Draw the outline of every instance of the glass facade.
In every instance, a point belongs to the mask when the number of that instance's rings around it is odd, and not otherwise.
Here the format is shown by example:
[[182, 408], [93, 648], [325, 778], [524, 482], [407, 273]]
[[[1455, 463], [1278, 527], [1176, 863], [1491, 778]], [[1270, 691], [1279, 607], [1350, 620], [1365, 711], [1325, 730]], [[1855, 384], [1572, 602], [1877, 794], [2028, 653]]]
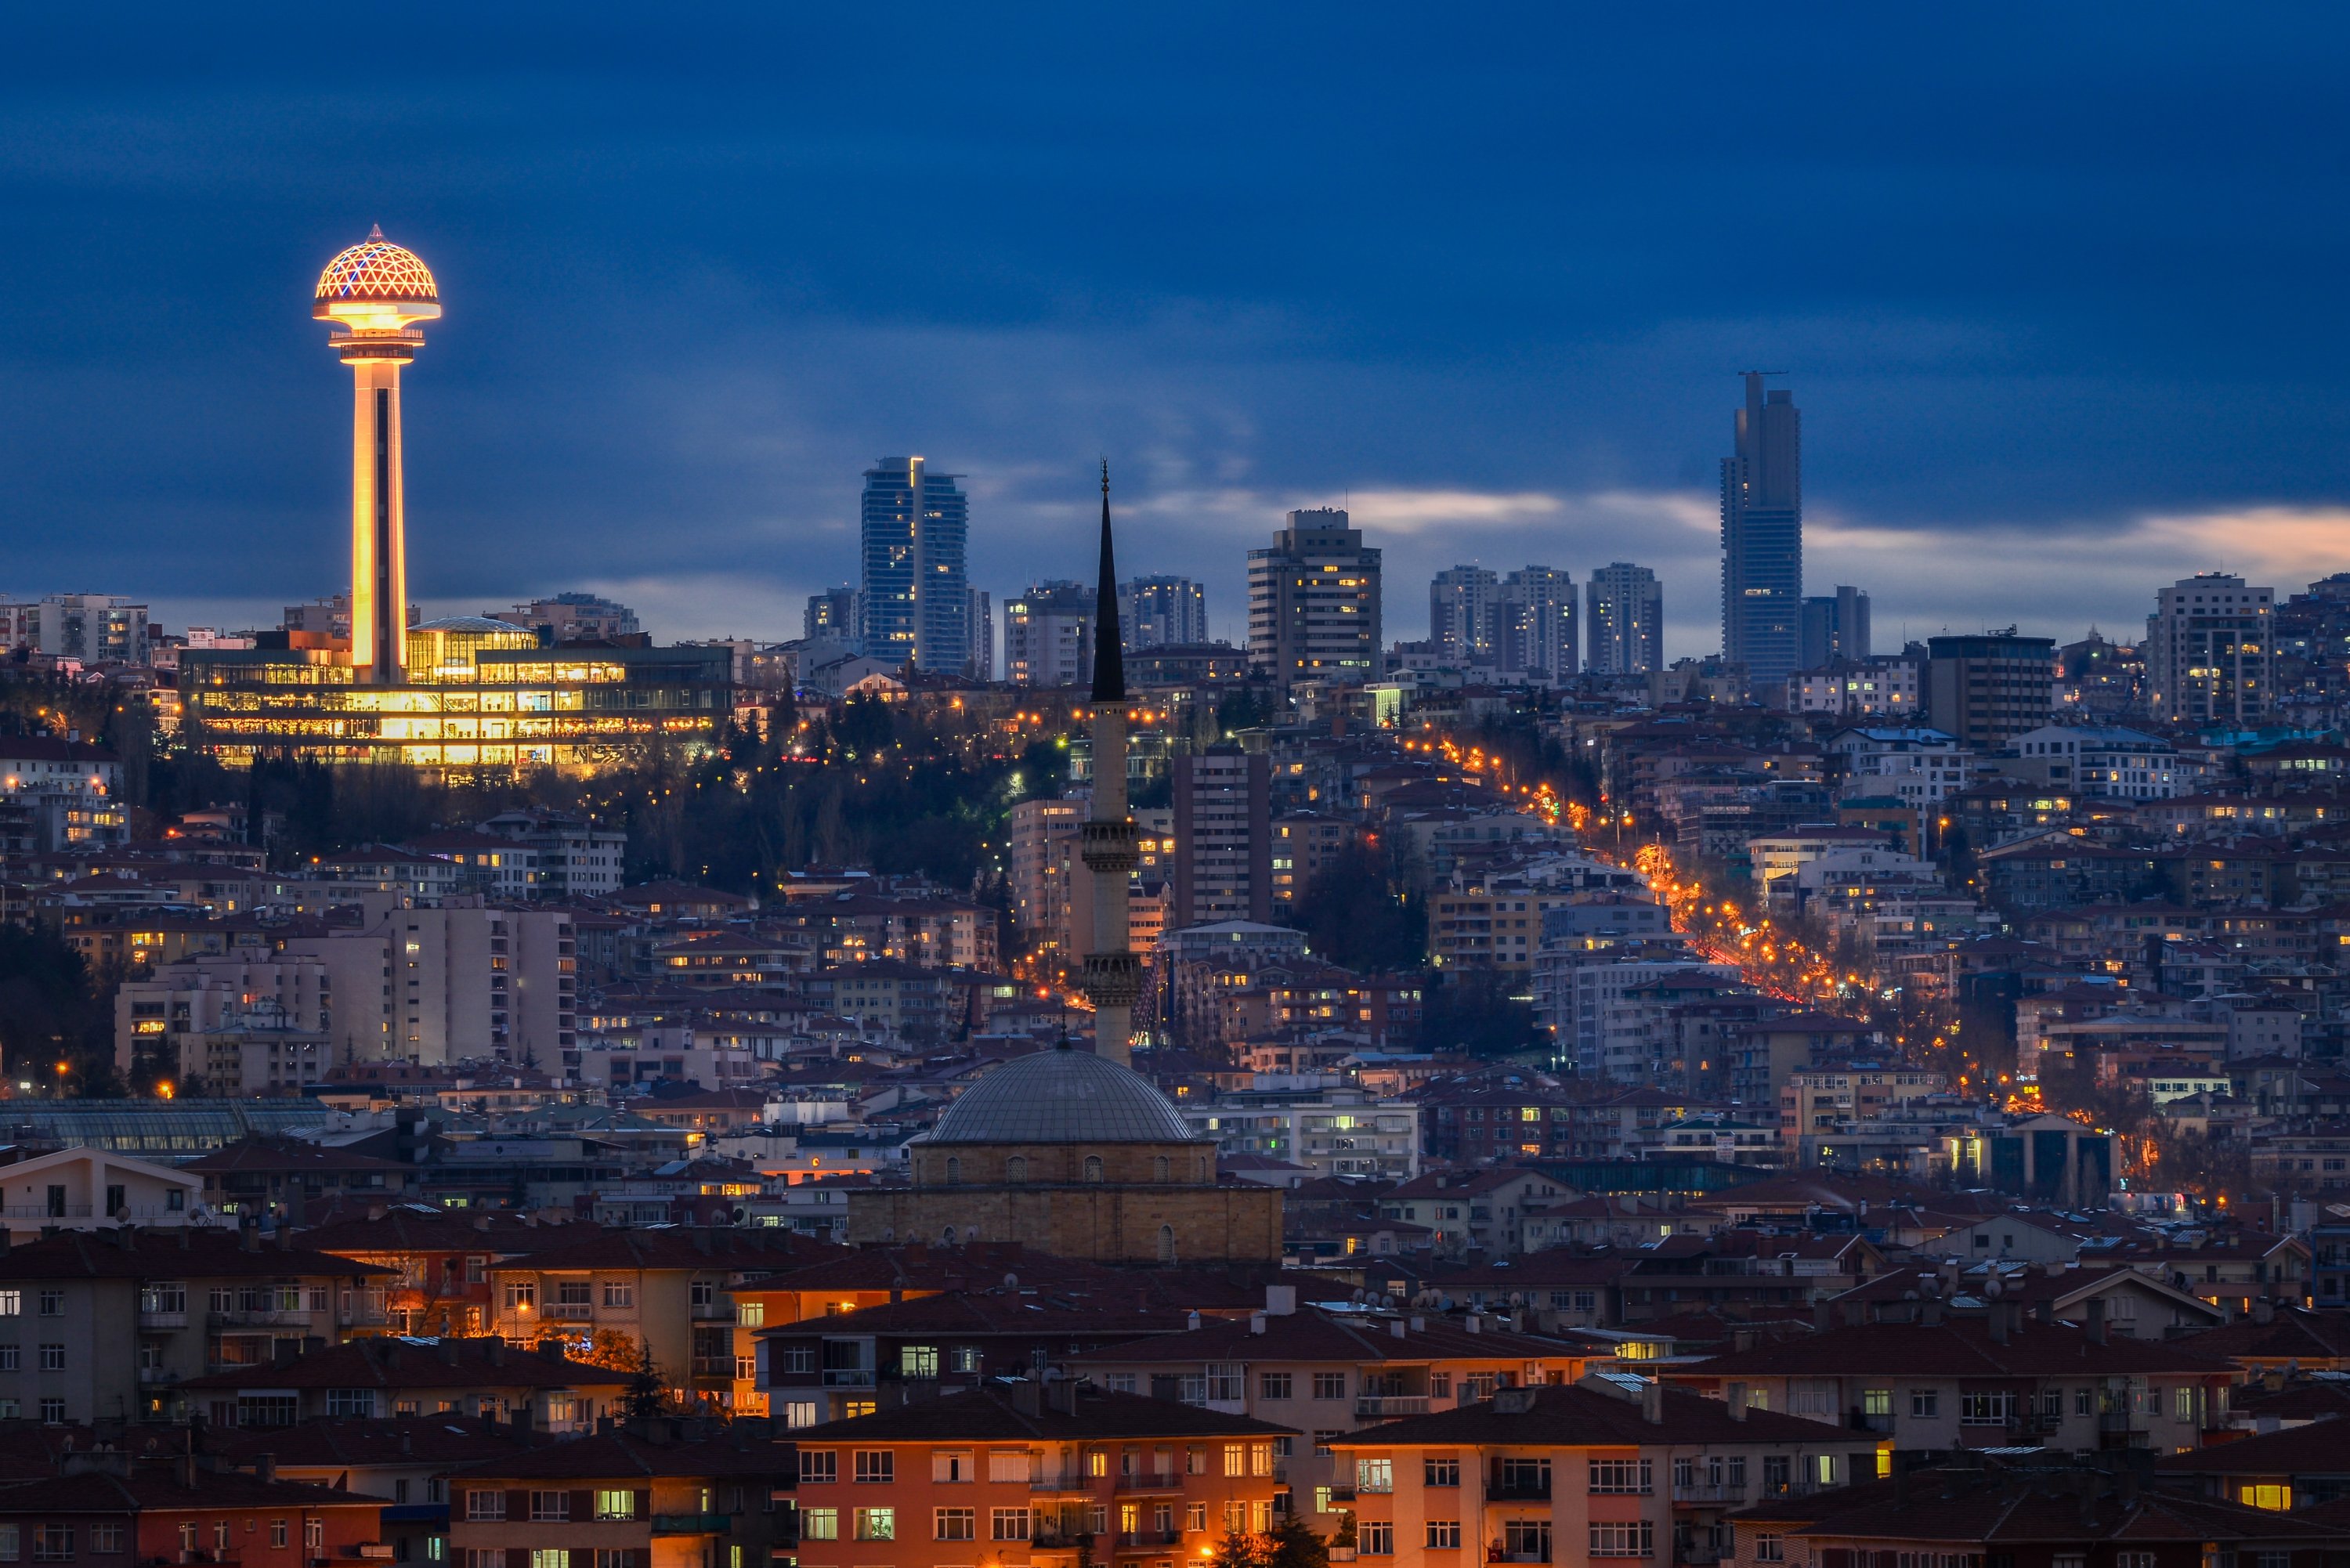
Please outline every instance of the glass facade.
[[860, 647], [867, 656], [899, 664], [910, 658], [920, 669], [941, 674], [962, 674], [972, 660], [971, 606], [967, 579], [968, 498], [957, 487], [954, 475], [930, 472], [920, 457], [889, 457], [866, 472], [860, 515], [862, 589], [858, 601]]

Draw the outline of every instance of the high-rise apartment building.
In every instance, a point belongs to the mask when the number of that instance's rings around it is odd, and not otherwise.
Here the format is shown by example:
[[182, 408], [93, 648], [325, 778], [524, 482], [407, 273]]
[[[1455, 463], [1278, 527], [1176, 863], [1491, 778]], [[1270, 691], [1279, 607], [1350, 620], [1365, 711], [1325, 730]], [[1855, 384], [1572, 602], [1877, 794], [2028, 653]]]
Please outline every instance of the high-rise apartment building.
[[150, 610], [148, 606], [114, 596], [59, 593], [35, 602], [0, 602], [0, 651], [20, 648], [48, 658], [74, 659], [87, 664], [108, 663], [147, 664], [151, 656]]
[[1799, 413], [1788, 390], [1764, 391], [1762, 372], [1745, 374], [1745, 403], [1736, 414], [1733, 453], [1721, 465], [1722, 633], [1724, 659], [1745, 666], [1753, 690], [1780, 689], [1800, 660], [1802, 569], [1801, 444]]
[[859, 599], [859, 643], [865, 655], [897, 664], [910, 659], [920, 670], [937, 674], [962, 674], [971, 654], [967, 573], [968, 501], [951, 475], [930, 472], [922, 457], [886, 457], [866, 473], [861, 505], [862, 593]]
[[1462, 564], [1436, 574], [1430, 587], [1430, 638], [1440, 664], [1461, 669], [1495, 663], [1497, 590], [1499, 579], [1494, 572], [1484, 568]]
[[1274, 892], [1270, 796], [1270, 763], [1267, 755], [1232, 745], [1212, 745], [1197, 753], [1175, 758], [1173, 790], [1175, 854], [1170, 930], [1230, 920], [1271, 921]]
[[1128, 649], [1204, 644], [1210, 639], [1203, 587], [1192, 579], [1173, 575], [1136, 577], [1119, 587], [1119, 611]]
[[852, 585], [843, 584], [809, 596], [804, 614], [804, 637], [810, 640], [827, 640], [849, 645], [858, 636], [858, 591]]
[[1565, 571], [1532, 565], [1507, 574], [1497, 588], [1494, 599], [1495, 665], [1505, 679], [1538, 685], [1553, 684], [1574, 677], [1577, 668], [1576, 605], [1571, 576]]
[[1009, 882], [1014, 922], [1023, 932], [1048, 947], [1066, 947], [1065, 911], [1067, 902], [1067, 867], [1061, 845], [1079, 836], [1087, 809], [1085, 800], [1037, 798], [1014, 804], [1009, 815]]
[[2145, 647], [2149, 709], [2154, 718], [2192, 725], [2258, 723], [2273, 705], [2275, 643], [2274, 589], [2248, 586], [2241, 576], [2201, 573], [2158, 591], [2156, 611], [2148, 618]]
[[1270, 674], [1284, 691], [1295, 682], [1315, 680], [1360, 685], [1376, 679], [1381, 668], [1381, 551], [1365, 545], [1342, 508], [1292, 511], [1271, 548], [1249, 552], [1249, 652], [1254, 667]]
[[2057, 675], [2054, 639], [2018, 636], [2012, 629], [2002, 633], [1935, 637], [1929, 639], [1926, 697], [1928, 722], [1973, 750], [1985, 752], [2046, 723], [2054, 709]]
[[987, 591], [970, 589], [969, 622], [971, 638], [969, 674], [980, 681], [992, 681], [995, 677], [995, 637], [992, 597]]
[[1653, 569], [1618, 561], [1594, 571], [1586, 585], [1587, 669], [1597, 675], [1646, 674], [1661, 669], [1662, 589]]
[[1803, 600], [1801, 669], [1820, 669], [1836, 661], [1863, 662], [1871, 657], [1869, 622], [1869, 595], [1855, 587], [1838, 586], [1832, 596], [1809, 597]]
[[1036, 584], [1004, 606], [1004, 680], [1021, 686], [1074, 686], [1090, 681], [1097, 593], [1080, 582], [1054, 580]]

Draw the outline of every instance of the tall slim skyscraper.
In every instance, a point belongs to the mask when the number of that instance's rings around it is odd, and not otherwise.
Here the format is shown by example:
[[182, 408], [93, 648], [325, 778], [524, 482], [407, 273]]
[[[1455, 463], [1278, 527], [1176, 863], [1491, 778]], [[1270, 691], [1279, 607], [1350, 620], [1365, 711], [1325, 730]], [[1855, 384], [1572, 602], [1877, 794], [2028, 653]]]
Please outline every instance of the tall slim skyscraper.
[[968, 614], [971, 638], [969, 672], [977, 680], [991, 681], [994, 679], [995, 660], [995, 634], [991, 595], [987, 591], [972, 589], [969, 591], [970, 607]]
[[1284, 692], [1295, 682], [1315, 680], [1359, 685], [1377, 680], [1381, 659], [1381, 550], [1365, 546], [1344, 509], [1322, 508], [1291, 511], [1272, 548], [1249, 552], [1249, 652], [1252, 663], [1270, 674]]
[[1570, 574], [1564, 571], [1532, 565], [1506, 575], [1496, 590], [1494, 600], [1495, 662], [1503, 677], [1538, 685], [1553, 684], [1573, 678], [1577, 669], [1576, 604]]
[[1735, 419], [1733, 453], [1721, 466], [1722, 630], [1724, 658], [1745, 665], [1752, 690], [1763, 692], [1781, 688], [1801, 658], [1802, 527], [1800, 417], [1788, 390], [1764, 391], [1762, 372], [1745, 373], [1745, 401]]
[[1135, 649], [1198, 644], [1209, 641], [1208, 622], [1202, 586], [1191, 578], [1174, 576], [1154, 576], [1133, 578], [1119, 588], [1118, 607], [1127, 646]]
[[1619, 561], [1594, 571], [1586, 586], [1588, 669], [1596, 674], [1648, 674], [1661, 669], [1661, 587], [1652, 569]]
[[1461, 668], [1495, 662], [1497, 574], [1475, 566], [1459, 565], [1436, 574], [1430, 587], [1430, 638], [1441, 662]]
[[1814, 596], [1803, 599], [1800, 669], [1818, 669], [1836, 660], [1863, 661], [1870, 658], [1869, 595], [1855, 587], [1838, 586], [1832, 596]]
[[885, 457], [866, 474], [861, 507], [862, 592], [859, 602], [859, 645], [867, 656], [899, 662], [910, 659], [921, 670], [941, 674], [962, 674], [971, 656], [967, 567], [968, 502], [951, 475], [930, 472], [922, 457]]
[[436, 284], [415, 254], [386, 241], [377, 226], [365, 242], [337, 254], [318, 278], [313, 317], [336, 324], [329, 341], [355, 374], [352, 504], [353, 541], [350, 662], [362, 684], [396, 685], [402, 680], [409, 621], [405, 568], [400, 372], [424, 340], [413, 323], [441, 317]]

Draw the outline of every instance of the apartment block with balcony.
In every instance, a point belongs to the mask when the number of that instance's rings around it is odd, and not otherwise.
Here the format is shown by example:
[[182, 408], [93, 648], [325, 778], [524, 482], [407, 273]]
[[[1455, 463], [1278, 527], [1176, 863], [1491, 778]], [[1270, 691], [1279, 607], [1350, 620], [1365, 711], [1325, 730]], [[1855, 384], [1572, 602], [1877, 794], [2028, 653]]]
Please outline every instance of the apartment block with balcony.
[[201, 1215], [202, 1180], [173, 1168], [92, 1147], [74, 1147], [37, 1156], [0, 1168], [0, 1213], [13, 1240], [64, 1230], [85, 1231], [126, 1222], [148, 1226], [173, 1226], [205, 1222]]
[[1872, 1479], [1890, 1461], [1890, 1444], [1866, 1432], [1836, 1433], [1769, 1411], [1731, 1407], [1623, 1375], [1607, 1375], [1564, 1386], [1500, 1390], [1490, 1399], [1335, 1438], [1331, 1452], [1352, 1471], [1358, 1560], [1512, 1563], [1585, 1563], [1615, 1558], [1708, 1564], [1726, 1556], [1731, 1539], [1726, 1517], [1752, 1501]]
[[265, 1244], [253, 1225], [240, 1231], [185, 1226], [154, 1231], [121, 1225], [105, 1232], [66, 1232], [11, 1250], [0, 1259], [0, 1420], [23, 1418], [52, 1423], [167, 1417], [178, 1410], [177, 1384], [209, 1373], [260, 1365], [382, 1324], [382, 1269], [287, 1244], [287, 1234]]
[[799, 1561], [806, 1568], [838, 1568], [883, 1562], [903, 1568], [947, 1568], [977, 1561], [1021, 1560], [1037, 1568], [1206, 1557], [1227, 1534], [1270, 1531], [1287, 1486], [1275, 1444], [1300, 1436], [1291, 1428], [1217, 1409], [1127, 1395], [1066, 1379], [989, 1384], [951, 1398], [921, 1401], [797, 1432]]
[[533, 1568], [763, 1568], [789, 1561], [795, 1537], [790, 1446], [729, 1433], [701, 1438], [673, 1437], [663, 1428], [604, 1432], [461, 1467], [448, 1476], [450, 1559], [458, 1565], [527, 1563]]
[[513, 1343], [530, 1346], [548, 1334], [627, 1345], [648, 1354], [666, 1386], [681, 1400], [703, 1396], [723, 1403], [736, 1386], [735, 1331], [738, 1313], [728, 1287], [753, 1274], [778, 1272], [838, 1253], [838, 1250], [779, 1229], [685, 1228], [607, 1231], [572, 1245], [494, 1262], [488, 1267], [490, 1332]]
[[1544, 1336], [1500, 1332], [1480, 1316], [1474, 1325], [1422, 1317], [1346, 1318], [1311, 1307], [1296, 1311], [1292, 1290], [1274, 1286], [1268, 1310], [1244, 1320], [1212, 1322], [1181, 1334], [1158, 1335], [1069, 1357], [1068, 1368], [1114, 1392], [1139, 1394], [1296, 1428], [1310, 1438], [1274, 1443], [1295, 1510], [1326, 1535], [1336, 1530], [1352, 1497], [1353, 1470], [1330, 1458], [1333, 1439], [1362, 1428], [1490, 1398], [1496, 1390], [1576, 1381], [1589, 1366], [1590, 1347]]
[[313, 1350], [296, 1356], [190, 1379], [178, 1386], [190, 1413], [203, 1415], [214, 1428], [285, 1427], [308, 1421], [463, 1416], [504, 1420], [525, 1429], [567, 1436], [592, 1430], [598, 1417], [620, 1415], [630, 1372], [569, 1360], [553, 1338], [528, 1351], [511, 1348], [502, 1340], [441, 1337], [432, 1345], [379, 1334]]

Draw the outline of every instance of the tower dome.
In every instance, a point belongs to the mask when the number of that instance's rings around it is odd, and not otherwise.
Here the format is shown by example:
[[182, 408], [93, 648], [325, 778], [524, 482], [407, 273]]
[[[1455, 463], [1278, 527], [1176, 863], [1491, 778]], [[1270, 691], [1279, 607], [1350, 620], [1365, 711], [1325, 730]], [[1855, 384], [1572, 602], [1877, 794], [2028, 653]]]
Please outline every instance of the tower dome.
[[1021, 1057], [985, 1075], [953, 1102], [924, 1141], [931, 1145], [1191, 1143], [1196, 1137], [1171, 1102], [1154, 1086], [1131, 1070], [1088, 1052], [1064, 1047]]
[[430, 271], [413, 252], [383, 239], [380, 226], [372, 229], [369, 239], [337, 254], [320, 275], [314, 298], [322, 306], [339, 301], [392, 302], [438, 304], [437, 287]]

